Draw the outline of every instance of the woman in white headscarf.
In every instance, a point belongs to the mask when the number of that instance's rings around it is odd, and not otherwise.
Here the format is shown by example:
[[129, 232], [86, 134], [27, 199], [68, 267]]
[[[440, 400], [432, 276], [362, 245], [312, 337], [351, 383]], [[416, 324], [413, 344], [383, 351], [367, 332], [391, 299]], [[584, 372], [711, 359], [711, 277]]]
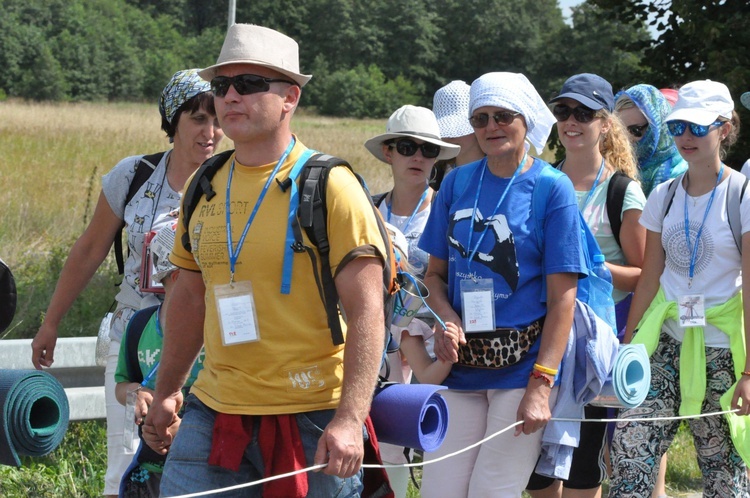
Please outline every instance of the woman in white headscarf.
[[455, 363], [444, 384], [450, 389], [443, 391], [451, 412], [447, 436], [439, 451], [425, 456], [428, 461], [466, 447], [519, 422], [515, 429], [494, 437], [480, 446], [444, 461], [424, 466], [422, 497], [451, 496], [520, 497], [540, 453], [542, 430], [549, 419], [557, 394], [556, 376], [572, 323], [578, 273], [585, 271], [579, 260], [578, 213], [575, 192], [569, 179], [561, 174], [548, 191], [545, 213], [532, 213], [532, 195], [548, 163], [529, 155], [527, 142], [542, 151], [555, 119], [525, 75], [509, 73], [489, 73], [472, 82], [468, 118], [486, 158], [450, 172], [443, 182], [419, 245], [431, 255], [425, 280], [430, 292], [430, 305], [444, 321], [456, 324], [460, 330], [459, 343], [444, 339], [441, 329], [436, 331], [435, 351], [438, 357]]

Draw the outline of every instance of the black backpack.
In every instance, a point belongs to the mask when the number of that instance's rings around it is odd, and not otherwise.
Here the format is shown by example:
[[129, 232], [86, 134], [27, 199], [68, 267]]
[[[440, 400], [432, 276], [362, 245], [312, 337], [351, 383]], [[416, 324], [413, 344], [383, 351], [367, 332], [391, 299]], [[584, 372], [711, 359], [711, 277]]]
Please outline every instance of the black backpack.
[[[296, 253], [306, 252], [311, 260], [321, 300], [326, 310], [328, 324], [331, 331], [333, 345], [344, 344], [338, 309], [339, 298], [331, 270], [329, 258], [330, 248], [327, 231], [327, 209], [326, 198], [328, 175], [333, 167], [345, 167], [352, 171], [370, 200], [370, 204], [378, 222], [379, 229], [387, 251], [383, 274], [384, 303], [387, 331], [392, 319], [393, 297], [398, 289], [396, 263], [394, 249], [380, 212], [372, 203], [363, 178], [353, 171], [349, 163], [342, 159], [327, 154], [315, 153], [307, 161], [301, 171], [298, 180], [300, 201], [296, 216], [293, 220], [292, 227], [295, 240], [291, 249]], [[209, 202], [215, 195], [211, 182], [216, 173], [228, 160], [235, 151], [229, 150], [216, 155], [204, 162], [193, 177], [184, 194], [181, 218], [185, 230], [181, 242], [186, 251], [191, 251], [189, 227], [190, 219], [203, 195]], [[291, 178], [277, 183], [284, 193], [291, 186]], [[317, 248], [317, 252], [305, 244], [302, 235], [303, 228], [312, 244]], [[321, 272], [318, 274], [317, 256], [320, 257]]]
[[11, 324], [15, 314], [17, 302], [17, 293], [15, 281], [11, 271], [7, 265], [0, 259], [0, 334]]
[[[131, 181], [128, 192], [125, 199], [125, 206], [131, 201], [140, 188], [152, 175], [165, 153], [166, 152], [154, 153], [156, 154], [144, 155], [139, 161], [136, 166], [134, 176]], [[123, 220], [123, 224], [117, 232], [114, 239], [114, 252], [119, 275], [123, 275], [124, 271], [124, 259], [125, 257], [122, 244], [122, 235], [125, 225]]]

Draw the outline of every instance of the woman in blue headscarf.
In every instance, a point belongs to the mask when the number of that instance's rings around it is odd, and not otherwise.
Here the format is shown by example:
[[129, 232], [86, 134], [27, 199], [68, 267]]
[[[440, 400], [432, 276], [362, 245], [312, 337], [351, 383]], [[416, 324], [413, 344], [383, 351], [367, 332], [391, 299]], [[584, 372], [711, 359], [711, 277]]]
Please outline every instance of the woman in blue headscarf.
[[660, 183], [678, 176], [687, 170], [687, 164], [680, 155], [671, 136], [668, 132], [664, 119], [671, 111], [671, 106], [665, 96], [656, 87], [646, 84], [639, 84], [616, 94], [615, 112], [625, 125], [634, 144], [640, 173], [641, 186], [646, 196]]

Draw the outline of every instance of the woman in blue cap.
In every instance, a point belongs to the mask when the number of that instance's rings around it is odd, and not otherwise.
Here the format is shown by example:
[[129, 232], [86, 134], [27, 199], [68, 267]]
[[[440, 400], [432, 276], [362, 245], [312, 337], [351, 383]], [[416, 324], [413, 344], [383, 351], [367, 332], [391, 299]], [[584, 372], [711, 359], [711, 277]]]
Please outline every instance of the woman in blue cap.
[[[619, 309], [617, 326], [624, 331], [630, 297], [640, 275], [645, 245], [645, 230], [638, 223], [646, 199], [637, 182], [633, 181], [637, 174], [635, 158], [624, 126], [614, 114], [614, 97], [610, 83], [596, 74], [584, 73], [570, 77], [564, 84], [559, 95], [551, 101], [561, 143], [565, 149], [565, 159], [556, 166], [569, 176], [575, 188], [579, 209], [600, 247], [613, 278], [613, 298]], [[583, 423], [581, 427], [579, 444], [573, 453], [567, 480], [560, 480], [534, 473], [530, 481], [528, 489], [534, 498], [563, 496], [568, 497], [599, 497], [601, 483], [606, 477], [605, 455], [606, 449], [606, 423]], [[585, 406], [586, 419], [607, 418], [607, 408]]]
[[[133, 457], [125, 449], [123, 442], [124, 407], [117, 402], [114, 391], [115, 385], [114, 376], [122, 335], [129, 320], [136, 311], [160, 303], [160, 296], [141, 289], [141, 257], [146, 235], [175, 220], [170, 214], [179, 208], [181, 191], [187, 179], [203, 162], [214, 154], [224, 135], [217, 121], [210, 84], [199, 77], [195, 68], [176, 72], [163, 90], [159, 103], [163, 129], [174, 146], [170, 151], [146, 156], [138, 155], [125, 158], [102, 178], [102, 189], [91, 222], [72, 248], [63, 268], [43, 322], [32, 343], [32, 362], [37, 369], [52, 366], [59, 324], [106, 257], [120, 229], [124, 227], [127, 233], [128, 255], [124, 263], [124, 275], [116, 298], [117, 305], [110, 324], [109, 336], [111, 340], [105, 373], [105, 388], [107, 415], [108, 455], [104, 494], [116, 497], [121, 477]], [[135, 190], [136, 167], [144, 163], [149, 178]]]

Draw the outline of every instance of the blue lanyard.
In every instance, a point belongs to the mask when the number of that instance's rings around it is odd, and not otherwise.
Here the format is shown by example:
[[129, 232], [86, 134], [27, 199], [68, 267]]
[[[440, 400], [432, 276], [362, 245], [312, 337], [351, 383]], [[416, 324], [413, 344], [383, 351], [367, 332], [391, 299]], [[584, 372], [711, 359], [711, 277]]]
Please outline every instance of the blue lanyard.
[[229, 173], [227, 183], [225, 205], [227, 240], [227, 244], [230, 267], [230, 283], [234, 281], [235, 266], [250, 227], [270, 186], [281, 167], [294, 146], [296, 140], [293, 138], [285, 151], [280, 158], [267, 180], [259, 196], [251, 213], [235, 250], [233, 248], [231, 224], [230, 203], [231, 184], [233, 177], [233, 173], [235, 166], [235, 161], [233, 160]]
[[297, 215], [297, 208], [299, 205], [299, 191], [296, 179], [311, 156], [318, 152], [312, 149], [306, 149], [300, 156], [290, 171], [289, 180], [291, 180], [290, 200], [287, 224], [287, 228], [282, 269], [282, 280], [280, 292], [283, 294], [289, 294], [291, 290], [291, 285], [293, 265], [293, 248], [295, 241], [293, 230], [293, 225], [294, 219]]
[[605, 161], [603, 157], [601, 163], [601, 164], [594, 182], [590, 190], [582, 207], [581, 212], [591, 199], [597, 186], [598, 185], [605, 167]]
[[[400, 231], [406, 236], [408, 232], [408, 228], [416, 215], [419, 211], [424, 201], [429, 190], [429, 186], [427, 186], [423, 192], [419, 201], [416, 207], [406, 223]], [[391, 202], [386, 203], [387, 211], [387, 222], [391, 224], [391, 209], [393, 197], [393, 191], [391, 191]]]
[[[141, 383], [141, 387], [146, 387], [156, 373], [160, 363], [158, 360], [152, 367], [147, 375]], [[160, 322], [159, 316], [161, 309], [161, 303], [157, 309], [155, 313], [155, 323], [157, 332], [159, 337], [163, 337], [163, 333]]]
[[[469, 239], [467, 247], [472, 248], [473, 226], [476, 216], [478, 203], [483, 183], [485, 172], [488, 168], [487, 163], [487, 158], [482, 158], [482, 171], [480, 177], [479, 184], [475, 198], [471, 222], [472, 225], [469, 231]], [[499, 208], [502, 203], [515, 179], [518, 175], [524, 164], [527, 158], [527, 154], [525, 151], [523, 158], [514, 172], [498, 201], [494, 210], [491, 216], [485, 218], [485, 220], [491, 220], [497, 213]], [[467, 262], [467, 267], [470, 268], [473, 258], [478, 250], [481, 243], [489, 228], [489, 225], [485, 223], [482, 233], [474, 248], [470, 253]]]
[[[688, 288], [691, 287], [694, 274], [696, 260], [699, 243], [706, 220], [715, 196], [716, 189], [722, 178], [724, 169], [724, 164], [722, 163], [715, 185], [711, 193], [702, 221], [695, 239], [695, 243], [691, 250], [690, 237], [689, 217], [688, 212], [688, 197], [687, 188], [685, 188], [684, 208], [685, 228], [686, 243], [687, 248], [691, 255], [689, 266], [689, 273]], [[689, 178], [686, 173], [686, 177], [689, 184]]]

